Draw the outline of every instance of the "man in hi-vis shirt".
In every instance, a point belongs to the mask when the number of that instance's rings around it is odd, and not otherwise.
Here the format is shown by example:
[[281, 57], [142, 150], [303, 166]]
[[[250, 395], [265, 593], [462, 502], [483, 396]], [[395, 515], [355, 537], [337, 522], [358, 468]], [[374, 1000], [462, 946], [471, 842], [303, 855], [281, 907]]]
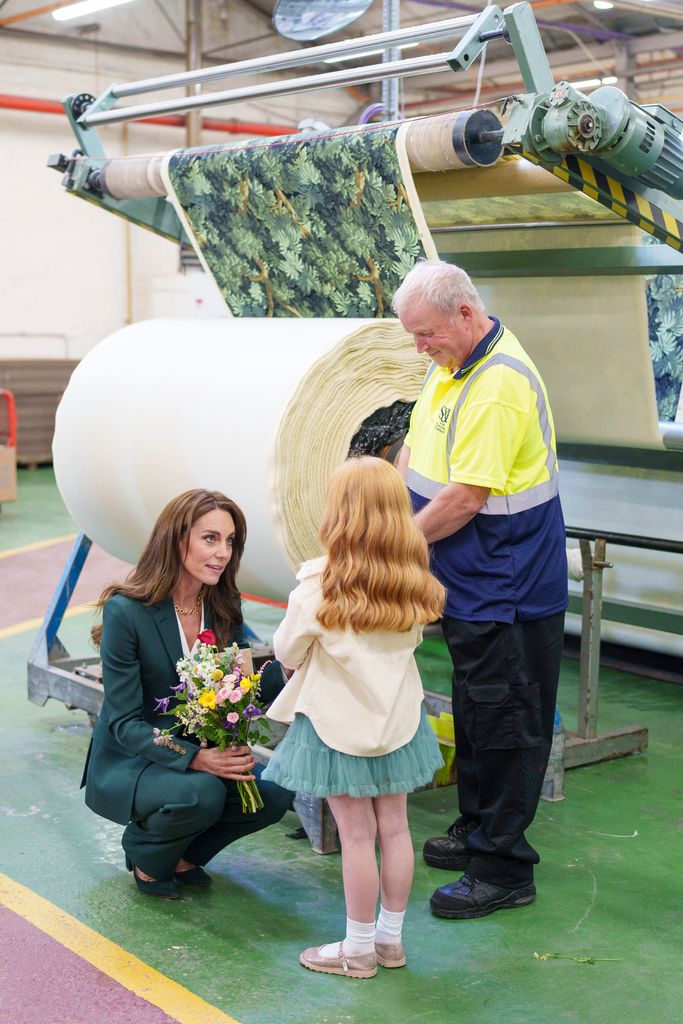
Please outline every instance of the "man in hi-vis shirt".
[[460, 815], [445, 835], [426, 840], [423, 858], [431, 866], [464, 873], [460, 879], [437, 889], [430, 900], [431, 911], [439, 917], [468, 919], [531, 903], [535, 899], [534, 868], [540, 858], [524, 835], [536, 812], [551, 745], [567, 597], [567, 565], [553, 421], [543, 380], [514, 335], [487, 312], [468, 275], [460, 268], [438, 261], [424, 261], [413, 267], [394, 296], [394, 309], [419, 351], [432, 358], [398, 463], [411, 496], [417, 522], [431, 545], [432, 569], [448, 590], [442, 629], [453, 661], [453, 702]]

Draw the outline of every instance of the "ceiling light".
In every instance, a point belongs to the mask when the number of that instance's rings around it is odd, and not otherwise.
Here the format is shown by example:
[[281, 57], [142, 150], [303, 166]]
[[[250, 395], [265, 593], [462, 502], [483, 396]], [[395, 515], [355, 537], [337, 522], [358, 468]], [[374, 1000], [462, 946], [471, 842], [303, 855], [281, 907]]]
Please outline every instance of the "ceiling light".
[[62, 21], [66, 21], [125, 4], [133, 1], [131, 0], [79, 0], [81, 1], [53, 10], [51, 15], [55, 20]]
[[602, 10], [606, 10], [614, 8], [614, 3], [610, 0], [593, 0], [593, 4], [596, 9]]
[[578, 89], [585, 88], [597, 87], [601, 85], [612, 85], [618, 82], [618, 78], [615, 76], [608, 76], [601, 78], [595, 78], [569, 82], [573, 87]]

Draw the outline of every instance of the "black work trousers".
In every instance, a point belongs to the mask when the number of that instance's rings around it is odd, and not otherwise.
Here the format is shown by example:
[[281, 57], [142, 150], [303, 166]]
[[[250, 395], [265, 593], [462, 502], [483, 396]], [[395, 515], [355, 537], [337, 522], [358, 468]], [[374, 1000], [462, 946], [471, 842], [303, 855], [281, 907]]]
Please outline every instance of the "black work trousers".
[[471, 622], [444, 616], [443, 630], [453, 663], [453, 700], [459, 804], [462, 823], [476, 822], [479, 826], [468, 835], [467, 844], [471, 857], [467, 873], [483, 881], [510, 888], [533, 881], [533, 866], [539, 862], [539, 856], [524, 836], [536, 813], [551, 746], [564, 631], [564, 612], [541, 619], [508, 623], [492, 622]]

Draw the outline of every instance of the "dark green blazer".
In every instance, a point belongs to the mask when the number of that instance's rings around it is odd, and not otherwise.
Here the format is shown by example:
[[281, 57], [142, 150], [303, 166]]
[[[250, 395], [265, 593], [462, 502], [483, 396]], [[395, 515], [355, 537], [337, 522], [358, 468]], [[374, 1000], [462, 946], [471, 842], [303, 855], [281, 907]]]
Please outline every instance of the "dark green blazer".
[[[164, 729], [176, 724], [176, 718], [154, 711], [158, 698], [173, 696], [171, 688], [179, 683], [175, 665], [183, 654], [178, 625], [171, 598], [149, 606], [122, 595], [115, 595], [104, 604], [100, 652], [102, 663], [104, 702], [94, 729], [82, 780], [86, 804], [99, 815], [125, 825], [130, 820], [137, 781], [142, 771], [152, 762], [173, 771], [186, 772], [200, 745], [191, 739], [174, 737], [171, 745], [159, 746], [154, 743], [154, 728]], [[285, 683], [279, 664], [273, 661], [262, 674], [261, 698], [265, 704], [271, 702]], [[248, 647], [241, 625], [232, 640], [242, 647]], [[211, 628], [211, 622], [205, 620], [205, 628]]]

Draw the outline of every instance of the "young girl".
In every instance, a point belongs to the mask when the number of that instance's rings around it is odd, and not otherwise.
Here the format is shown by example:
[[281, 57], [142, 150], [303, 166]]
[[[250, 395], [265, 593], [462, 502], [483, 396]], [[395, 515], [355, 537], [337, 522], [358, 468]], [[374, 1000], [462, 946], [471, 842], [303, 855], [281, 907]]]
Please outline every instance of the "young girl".
[[[440, 617], [444, 600], [444, 588], [429, 572], [426, 540], [415, 525], [405, 485], [395, 468], [380, 459], [367, 457], [348, 460], [330, 479], [321, 531], [326, 556], [304, 563], [298, 574], [299, 586], [290, 596], [287, 613], [272, 642], [281, 665], [296, 671], [267, 714], [276, 720], [293, 723], [261, 776], [289, 789], [328, 798], [340, 834], [347, 919], [346, 937], [340, 942], [304, 950], [299, 962], [312, 971], [362, 978], [375, 976], [378, 964], [395, 969], [407, 963], [400, 935], [413, 875], [413, 848], [407, 820], [407, 793], [429, 782], [443, 761], [423, 707], [423, 691], [413, 652], [421, 640], [423, 625]], [[375, 852], [376, 840], [382, 853], [379, 873]], [[375, 925], [378, 894], [382, 897], [379, 917]]]

